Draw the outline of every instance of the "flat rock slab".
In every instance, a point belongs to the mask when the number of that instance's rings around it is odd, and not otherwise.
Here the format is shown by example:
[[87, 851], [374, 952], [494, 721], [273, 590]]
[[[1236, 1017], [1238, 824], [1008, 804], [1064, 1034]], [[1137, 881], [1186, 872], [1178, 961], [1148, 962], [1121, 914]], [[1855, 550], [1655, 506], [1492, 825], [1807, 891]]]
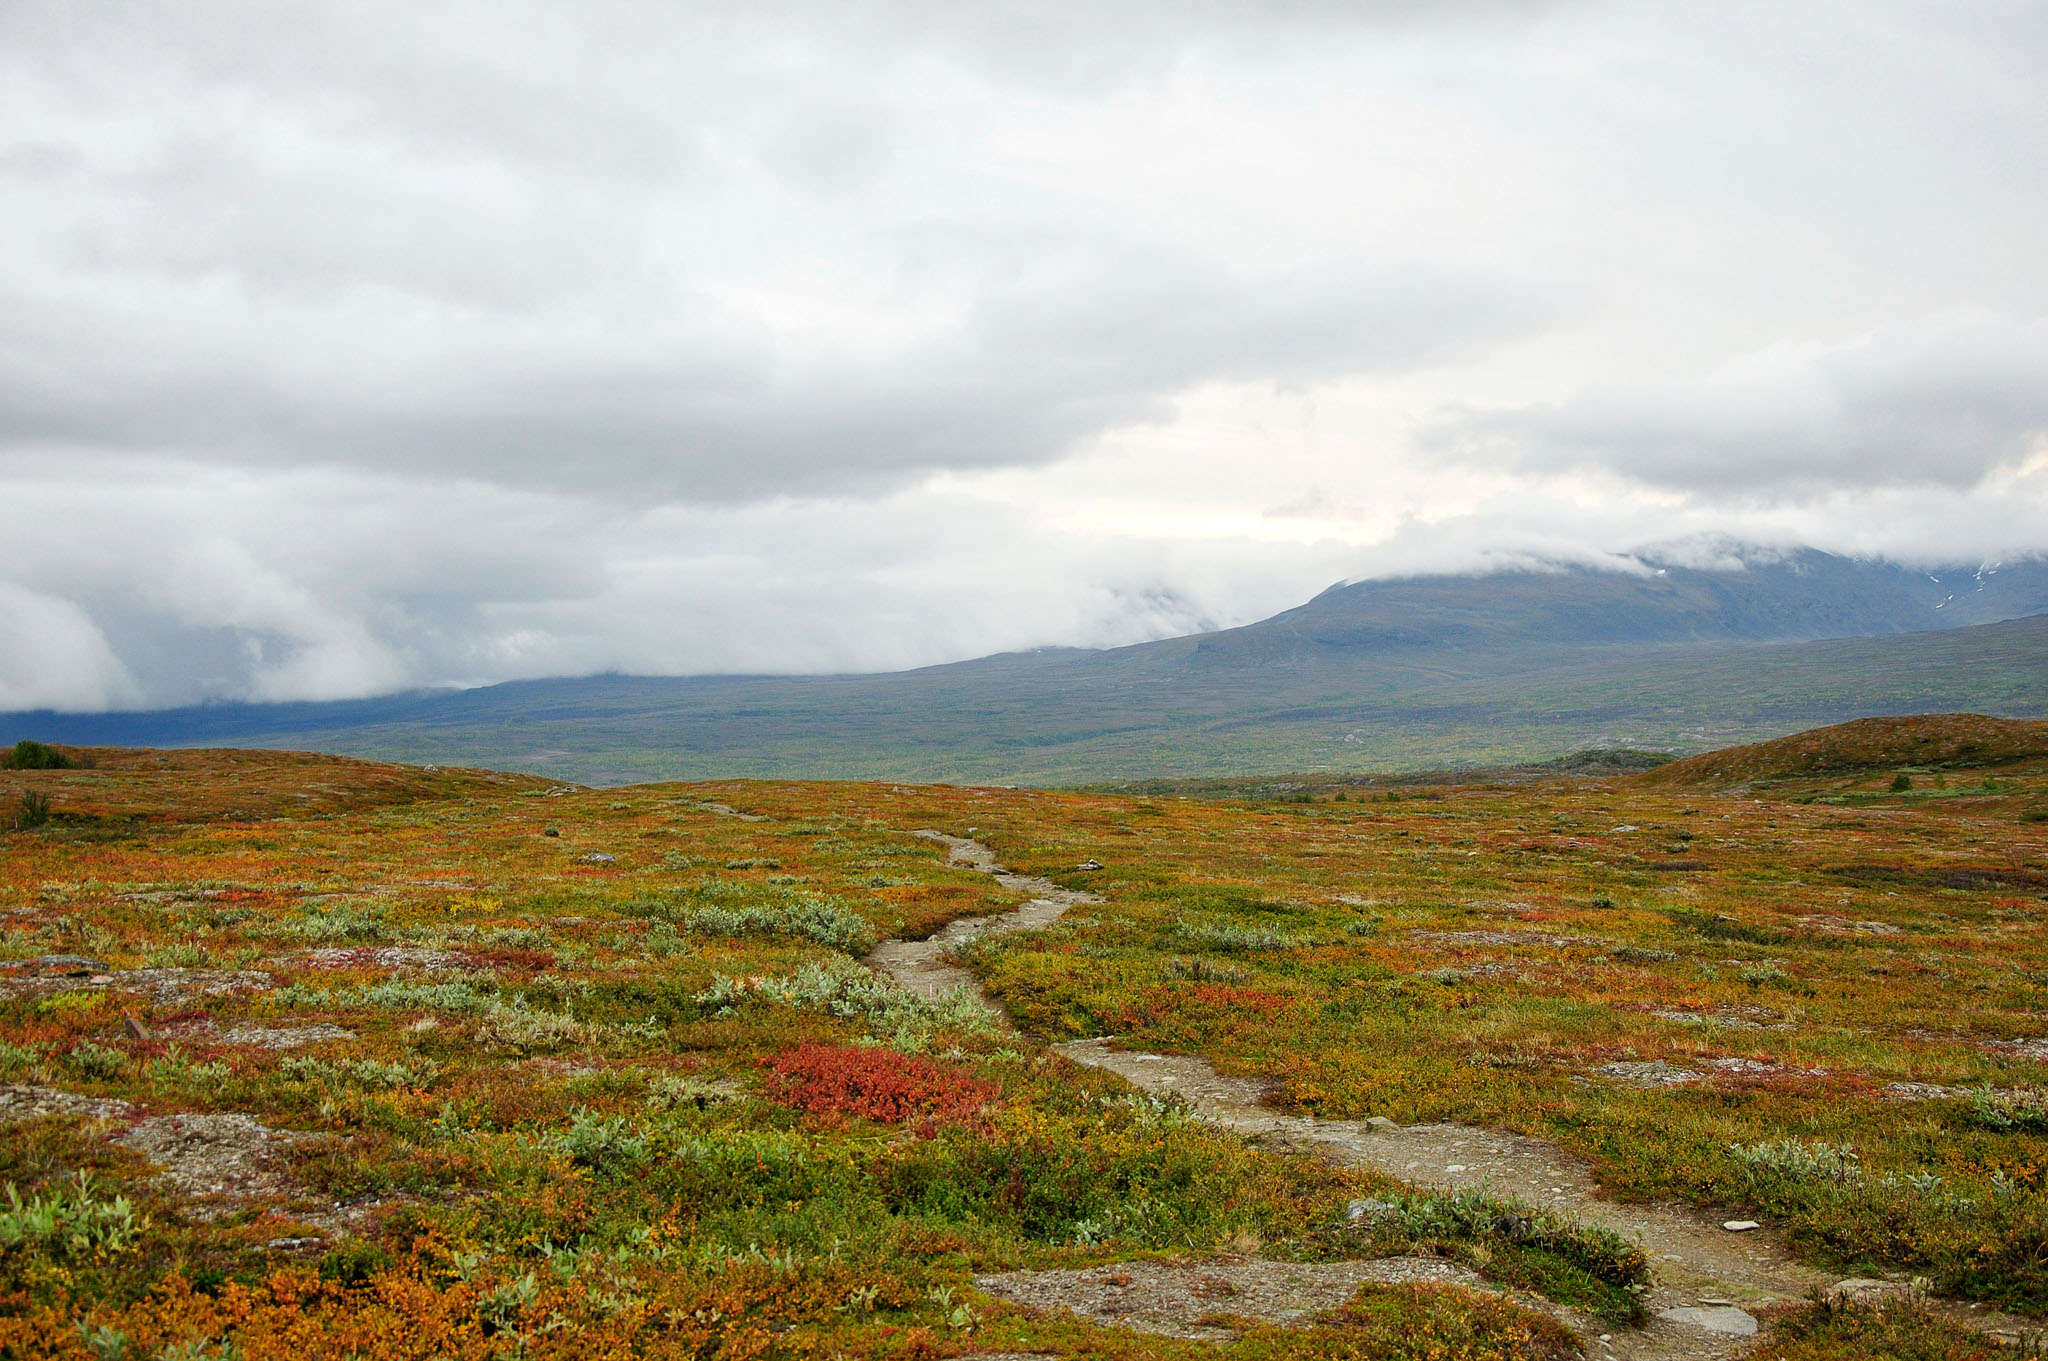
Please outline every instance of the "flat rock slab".
[[1308, 1325], [1315, 1316], [1346, 1304], [1362, 1284], [1435, 1283], [1500, 1293], [1470, 1269], [1441, 1258], [1406, 1257], [1327, 1263], [1282, 1262], [1233, 1257], [1135, 1261], [1082, 1269], [1007, 1273], [977, 1278], [975, 1284], [985, 1292], [1027, 1307], [1066, 1310], [1097, 1324], [1180, 1338], [1225, 1341], [1236, 1335], [1231, 1329], [1199, 1322], [1212, 1315], [1233, 1314], [1285, 1325]]
[[487, 962], [462, 953], [416, 947], [388, 946], [382, 947], [322, 948], [278, 960], [281, 965], [325, 969], [363, 968], [395, 971], [414, 970], [430, 973], [463, 970], [488, 966]]
[[284, 1050], [325, 1043], [355, 1040], [355, 1033], [339, 1026], [320, 1024], [300, 1027], [240, 1027], [224, 1031], [211, 1038], [218, 1044], [278, 1050]]
[[1687, 1306], [1667, 1309], [1658, 1314], [1662, 1319], [1685, 1326], [1699, 1328], [1710, 1332], [1735, 1336], [1753, 1336], [1758, 1330], [1757, 1319], [1744, 1310], [1731, 1306]]
[[134, 1113], [129, 1103], [115, 1099], [92, 1098], [51, 1088], [22, 1084], [0, 1087], [0, 1124], [16, 1123], [46, 1116], [79, 1116], [96, 1119], [126, 1119]]
[[146, 995], [155, 1005], [169, 1005], [191, 998], [271, 989], [276, 982], [270, 973], [251, 970], [220, 970], [169, 968], [146, 968], [113, 971], [82, 976], [72, 973], [0, 976], [0, 997], [46, 995], [58, 992], [81, 990], [134, 992]]
[[266, 1127], [250, 1115], [235, 1113], [152, 1116], [139, 1122], [117, 1141], [161, 1166], [157, 1182], [163, 1189], [193, 1199], [192, 1216], [205, 1221], [233, 1210], [247, 1200], [280, 1194], [291, 1188], [276, 1162], [276, 1154], [310, 1136]]

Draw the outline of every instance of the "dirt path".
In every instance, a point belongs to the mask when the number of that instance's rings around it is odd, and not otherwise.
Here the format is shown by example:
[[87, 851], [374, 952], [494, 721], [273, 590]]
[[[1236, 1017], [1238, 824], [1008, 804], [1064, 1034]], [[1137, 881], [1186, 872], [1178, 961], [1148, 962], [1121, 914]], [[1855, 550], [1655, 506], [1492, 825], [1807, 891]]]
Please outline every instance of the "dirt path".
[[1097, 895], [1061, 887], [1045, 879], [1012, 873], [1000, 867], [992, 850], [978, 841], [921, 828], [914, 835], [946, 844], [950, 863], [992, 875], [1003, 888], [1028, 895], [1028, 901], [1004, 914], [958, 919], [924, 940], [886, 940], [877, 945], [865, 962], [887, 973], [909, 989], [928, 997], [961, 987], [1001, 1014], [1001, 1009], [992, 1005], [971, 972], [945, 959], [948, 952], [981, 936], [1049, 926], [1074, 905], [1105, 901]]
[[[1262, 1143], [1313, 1149], [1338, 1162], [1371, 1167], [1420, 1186], [1479, 1186], [1615, 1230], [1640, 1242], [1652, 1258], [1655, 1283], [1645, 1302], [1653, 1318], [1641, 1329], [1608, 1329], [1565, 1311], [1556, 1311], [1588, 1339], [1589, 1355], [1627, 1361], [1714, 1361], [1745, 1355], [1756, 1342], [1755, 1308], [1799, 1301], [1813, 1288], [1887, 1288], [1880, 1282], [1842, 1282], [1794, 1260], [1770, 1228], [1733, 1233], [1721, 1226], [1730, 1219], [1686, 1206], [1622, 1204], [1603, 1199], [1585, 1161], [1546, 1141], [1487, 1129], [1447, 1124], [1398, 1127], [1386, 1122], [1324, 1120], [1278, 1112], [1261, 1104], [1266, 1084], [1220, 1074], [1205, 1057], [1124, 1051], [1102, 1037], [1055, 1047], [1079, 1063], [1116, 1073], [1143, 1090], [1179, 1095], [1205, 1118]], [[1103, 902], [1100, 897], [1001, 869], [991, 848], [970, 839], [923, 829], [915, 834], [946, 843], [952, 863], [978, 869], [1032, 899], [1007, 915], [958, 921], [925, 942], [888, 941], [877, 947], [868, 962], [927, 995], [956, 986], [984, 996], [970, 972], [943, 959], [946, 949], [986, 933], [1049, 925], [1075, 903]], [[1103, 1287], [1103, 1270], [1065, 1273], [1015, 1273], [982, 1281], [983, 1288], [1024, 1302], [1057, 1303], [1100, 1321], [1189, 1337], [1197, 1311], [1214, 1311], [1197, 1293]], [[2020, 1332], [2022, 1320], [1957, 1307], [1958, 1316], [1996, 1336]], [[1228, 1278], [1244, 1271], [1196, 1263], [1184, 1270]], [[1293, 1305], [1276, 1300], [1275, 1318], [1294, 1316]]]
[[[1799, 1300], [1813, 1287], [1833, 1285], [1834, 1279], [1798, 1264], [1766, 1230], [1731, 1233], [1700, 1213], [1675, 1207], [1627, 1205], [1604, 1201], [1584, 1162], [1547, 1142], [1491, 1130], [1448, 1124], [1390, 1127], [1283, 1114], [1260, 1105], [1264, 1084], [1219, 1074], [1205, 1058], [1115, 1050], [1109, 1040], [1095, 1039], [1056, 1047], [1075, 1061], [1117, 1073], [1144, 1090], [1181, 1095], [1204, 1117], [1261, 1143], [1317, 1150], [1334, 1161], [1370, 1167], [1421, 1186], [1477, 1186], [1612, 1228], [1640, 1242], [1652, 1258], [1656, 1284], [1644, 1302], [1654, 1317], [1645, 1329], [1610, 1329], [1597, 1354], [1640, 1361], [1656, 1358], [1734, 1358], [1746, 1350], [1756, 1327], [1753, 1308]], [[1575, 1324], [1592, 1339], [1601, 1335], [1598, 1327], [1578, 1319]]]

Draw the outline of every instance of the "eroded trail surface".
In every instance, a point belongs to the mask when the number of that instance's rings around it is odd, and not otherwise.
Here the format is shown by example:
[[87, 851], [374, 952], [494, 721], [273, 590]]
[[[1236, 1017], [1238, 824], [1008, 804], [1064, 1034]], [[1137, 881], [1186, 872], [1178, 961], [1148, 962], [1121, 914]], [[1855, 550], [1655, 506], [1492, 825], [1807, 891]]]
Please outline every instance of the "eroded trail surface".
[[[1750, 1309], [1799, 1300], [1814, 1286], [1829, 1287], [1835, 1280], [1795, 1262], [1765, 1230], [1731, 1234], [1717, 1222], [1687, 1208], [1618, 1204], [1600, 1198], [1585, 1163], [1546, 1141], [1490, 1130], [1450, 1124], [1397, 1127], [1288, 1115], [1260, 1105], [1264, 1084], [1220, 1074], [1202, 1057], [1117, 1051], [1109, 1040], [1097, 1039], [1057, 1047], [1075, 1061], [1116, 1072], [1143, 1090], [1179, 1095], [1204, 1117], [1265, 1144], [1313, 1149], [1338, 1162], [1367, 1166], [1423, 1186], [1477, 1186], [1609, 1227], [1641, 1242], [1653, 1259], [1656, 1284], [1645, 1302], [1655, 1319], [1644, 1329], [1615, 1329], [1594, 1345], [1601, 1354], [1622, 1358], [1734, 1357], [1746, 1350], [1757, 1326]], [[1579, 1323], [1596, 1339], [1601, 1330]]]
[[928, 998], [958, 987], [988, 1003], [977, 979], [969, 971], [947, 960], [948, 951], [984, 935], [1048, 926], [1074, 905], [1104, 901], [1097, 895], [1061, 887], [1045, 879], [1013, 873], [1001, 868], [992, 849], [974, 840], [923, 828], [913, 834], [947, 845], [949, 862], [991, 875], [1006, 889], [1028, 895], [1028, 901], [1004, 914], [955, 920], [942, 930], [923, 940], [886, 940], [877, 945], [865, 962], [887, 973], [908, 988]]
[[[1585, 1161], [1546, 1141], [1494, 1130], [1449, 1124], [1398, 1127], [1386, 1121], [1325, 1120], [1275, 1111], [1261, 1104], [1267, 1084], [1222, 1074], [1204, 1057], [1117, 1050], [1112, 1039], [1097, 1038], [1056, 1047], [1076, 1061], [1116, 1073], [1143, 1090], [1184, 1098], [1201, 1116], [1264, 1144], [1316, 1150], [1334, 1161], [1369, 1167], [1421, 1186], [1477, 1186], [1610, 1228], [1640, 1242], [1652, 1258], [1655, 1284], [1645, 1302], [1652, 1316], [1645, 1328], [1610, 1328], [1552, 1307], [1587, 1338], [1591, 1355], [1630, 1361], [1739, 1358], [1756, 1344], [1757, 1308], [1800, 1301], [1815, 1287], [1874, 1292], [1890, 1288], [1883, 1282], [1842, 1282], [1795, 1261], [1769, 1229], [1730, 1232], [1719, 1218], [1689, 1206], [1623, 1204], [1603, 1199]], [[947, 843], [952, 862], [986, 872], [1032, 900], [1003, 916], [958, 921], [926, 942], [885, 941], [869, 961], [927, 995], [957, 986], [981, 993], [971, 973], [943, 959], [946, 949], [985, 933], [1044, 926], [1075, 904], [1103, 899], [1001, 869], [992, 850], [976, 841], [928, 830], [916, 834]], [[1182, 1336], [1203, 1336], [1193, 1319], [1216, 1308], [1202, 1290], [1139, 1289], [1136, 1268], [1061, 1273], [1013, 1273], [979, 1282], [985, 1289], [1026, 1303], [1057, 1304], [1100, 1321]], [[1195, 1280], [1217, 1277], [1249, 1296], [1233, 1305], [1237, 1312], [1291, 1320], [1302, 1306], [1289, 1296], [1330, 1273], [1323, 1268], [1292, 1268], [1270, 1311], [1246, 1305], [1269, 1302], [1233, 1278], [1247, 1270], [1241, 1261], [1228, 1268], [1185, 1266]], [[1996, 1335], [2021, 1328], [2019, 1321], [1979, 1310], [1967, 1321]], [[1352, 1283], [1375, 1277], [1368, 1264], [1348, 1264], [1366, 1273], [1338, 1272]]]

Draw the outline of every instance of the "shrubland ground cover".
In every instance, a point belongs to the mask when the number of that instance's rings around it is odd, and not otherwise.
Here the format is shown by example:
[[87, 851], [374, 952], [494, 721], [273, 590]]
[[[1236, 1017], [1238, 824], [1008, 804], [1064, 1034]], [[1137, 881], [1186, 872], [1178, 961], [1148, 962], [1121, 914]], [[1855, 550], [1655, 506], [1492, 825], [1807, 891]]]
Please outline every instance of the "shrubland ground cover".
[[[1260, 1152], [999, 1027], [967, 998], [920, 1001], [856, 966], [868, 944], [1008, 905], [1003, 892], [909, 832], [929, 825], [989, 842], [1011, 866], [1106, 895], [1049, 930], [987, 939], [971, 962], [1030, 1034], [1210, 1054], [1227, 1070], [1272, 1078], [1278, 1102], [1319, 1115], [1465, 1120], [1538, 1134], [1592, 1157], [1613, 1194], [1726, 1204], [1789, 1226], [1800, 1252], [1851, 1274], [1891, 1270], [2028, 1313], [2048, 1310], [2048, 1206], [2041, 1069], [2047, 1025], [2048, 761], [2016, 755], [1989, 769], [1860, 767], [1734, 792], [1638, 777], [1276, 803], [855, 784], [720, 784], [574, 792], [515, 777], [261, 754], [84, 752], [87, 768], [0, 775], [0, 806], [42, 792], [51, 819], [0, 838], [0, 1119], [0, 1352], [25, 1355], [433, 1355], [932, 1356], [1033, 1348], [1082, 1355], [1218, 1355], [1217, 1349], [1027, 1316], [971, 1291], [975, 1272], [1221, 1248], [1310, 1257], [1414, 1250], [1420, 1242], [1612, 1312], [1597, 1240], [1551, 1256], [1593, 1264], [1576, 1276], [1479, 1246], [1486, 1216], [1360, 1231], [1345, 1205], [1396, 1187], [1305, 1158]], [[1562, 1344], [1546, 1319], [1464, 1292], [1391, 1286], [1310, 1329], [1247, 1328], [1223, 1355], [1525, 1355]], [[1783, 1356], [1866, 1355], [1876, 1321], [1837, 1311], [1787, 1328]]]

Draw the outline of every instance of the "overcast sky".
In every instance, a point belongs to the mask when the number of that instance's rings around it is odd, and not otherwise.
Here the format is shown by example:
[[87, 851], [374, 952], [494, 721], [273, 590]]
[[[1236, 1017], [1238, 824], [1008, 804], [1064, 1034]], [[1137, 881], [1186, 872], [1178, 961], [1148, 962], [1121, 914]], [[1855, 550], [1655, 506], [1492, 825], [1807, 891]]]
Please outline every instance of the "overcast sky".
[[1582, 561], [1704, 533], [1936, 562], [2048, 550], [2048, 9], [2036, 1], [1589, 3], [1498, 0], [678, 3], [1, 3], [0, 44], [0, 709], [335, 697], [562, 673], [889, 669], [1043, 644], [1114, 644], [1263, 617], [1341, 578], [1546, 557]]

